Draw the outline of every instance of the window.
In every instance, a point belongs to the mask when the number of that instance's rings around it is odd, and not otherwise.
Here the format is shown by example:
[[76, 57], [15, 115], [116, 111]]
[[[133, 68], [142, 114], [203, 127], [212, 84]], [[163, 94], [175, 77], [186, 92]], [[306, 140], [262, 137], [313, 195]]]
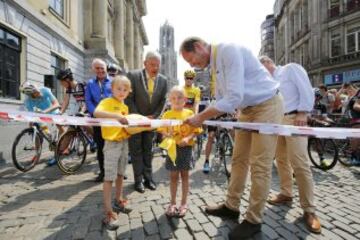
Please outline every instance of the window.
[[346, 52], [347, 54], [360, 51], [360, 26], [355, 26], [353, 27], [349, 27], [346, 36]]
[[334, 32], [332, 34], [331, 32], [330, 49], [330, 57], [336, 57], [341, 55], [341, 37], [340, 33]]
[[58, 15], [63, 19], [65, 18], [64, 13], [64, 0], [49, 0], [50, 9], [51, 9]]
[[347, 0], [346, 3], [346, 10], [349, 11], [354, 11], [360, 8], [360, 0]]
[[50, 84], [46, 87], [50, 87], [53, 93], [60, 102], [63, 98], [63, 92], [62, 87], [59, 80], [58, 82], [55, 78], [60, 69], [64, 69], [65, 67], [65, 60], [57, 55], [53, 54], [51, 54], [51, 66], [53, 77], [52, 83], [48, 83]]
[[0, 28], [0, 97], [16, 99], [20, 98], [19, 88], [20, 82], [20, 65], [21, 43], [21, 39], [16, 35], [6, 30], [7, 29]]
[[340, 15], [340, 0], [329, 0], [329, 17], [331, 18], [336, 17]]

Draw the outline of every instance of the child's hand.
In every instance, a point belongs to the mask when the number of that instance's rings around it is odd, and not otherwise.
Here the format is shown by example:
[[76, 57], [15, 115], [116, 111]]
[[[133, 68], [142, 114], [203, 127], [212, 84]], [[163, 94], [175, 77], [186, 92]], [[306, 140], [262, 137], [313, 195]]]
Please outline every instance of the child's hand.
[[121, 124], [126, 125], [128, 125], [128, 120], [124, 117], [120, 117], [118, 120]]
[[191, 138], [187, 137], [184, 137], [179, 144], [179, 146], [184, 147], [184, 146], [188, 146]]

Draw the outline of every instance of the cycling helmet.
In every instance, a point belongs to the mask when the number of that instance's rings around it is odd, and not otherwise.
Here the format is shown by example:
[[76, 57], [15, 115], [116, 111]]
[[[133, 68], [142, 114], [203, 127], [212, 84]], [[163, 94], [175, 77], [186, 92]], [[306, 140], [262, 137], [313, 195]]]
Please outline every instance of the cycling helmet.
[[19, 90], [24, 94], [28, 95], [32, 95], [34, 93], [39, 91], [37, 87], [35, 85], [28, 83], [30, 82], [26, 82], [21, 85]]
[[118, 73], [120, 71], [120, 67], [117, 65], [113, 63], [111, 63], [107, 65], [107, 72], [114, 73]]
[[184, 77], [187, 78], [193, 78], [197, 75], [196, 74], [194, 70], [186, 70], [184, 73]]
[[56, 77], [59, 80], [64, 80], [66, 79], [73, 80], [73, 74], [70, 68], [68, 68], [64, 70], [60, 70]]
[[314, 91], [315, 99], [321, 99], [322, 97], [320, 90], [321, 89], [315, 88]]

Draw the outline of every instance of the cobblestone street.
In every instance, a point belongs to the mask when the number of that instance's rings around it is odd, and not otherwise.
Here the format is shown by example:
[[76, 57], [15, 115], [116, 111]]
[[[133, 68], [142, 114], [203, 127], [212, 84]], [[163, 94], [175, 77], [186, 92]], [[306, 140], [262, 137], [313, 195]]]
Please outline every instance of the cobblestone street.
[[[10, 164], [1, 166], [0, 175], [0, 239], [179, 239], [227, 239], [227, 233], [234, 227], [235, 222], [205, 215], [204, 210], [204, 205], [222, 202], [225, 197], [227, 183], [223, 174], [217, 174], [204, 175], [201, 170], [202, 160], [198, 161], [196, 167], [191, 173], [191, 193], [189, 197], [189, 210], [184, 219], [169, 219], [164, 215], [164, 210], [169, 201], [169, 190], [167, 173], [163, 165], [164, 160], [160, 157], [156, 157], [153, 162], [155, 179], [158, 184], [158, 191], [146, 191], [144, 195], [133, 191], [133, 181], [131, 164], [127, 169], [129, 179], [125, 181], [125, 192], [133, 210], [129, 215], [120, 214], [121, 226], [117, 231], [111, 232], [104, 229], [101, 224], [102, 214], [102, 185], [93, 182], [95, 172], [97, 168], [95, 161], [90, 161], [80, 173], [70, 176], [63, 176], [56, 166], [46, 168], [44, 162], [28, 173], [20, 173]], [[302, 222], [302, 212], [297, 194], [292, 207], [278, 207], [267, 205], [261, 234], [257, 235], [255, 239], [360, 239], [360, 189], [359, 185], [360, 173], [360, 168], [345, 168], [339, 165], [329, 172], [322, 172], [314, 170], [316, 189], [317, 213], [321, 219], [323, 227], [321, 235], [309, 234]], [[278, 180], [276, 171], [273, 171], [272, 192], [278, 192]], [[242, 201], [241, 213], [243, 214], [247, 204], [249, 189], [247, 189]]]

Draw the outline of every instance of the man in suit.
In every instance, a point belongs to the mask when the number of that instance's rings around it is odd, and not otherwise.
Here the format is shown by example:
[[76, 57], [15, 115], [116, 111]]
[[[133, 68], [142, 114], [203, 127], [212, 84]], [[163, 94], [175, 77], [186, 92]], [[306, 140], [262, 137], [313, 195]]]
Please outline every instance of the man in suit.
[[[162, 111], [166, 100], [167, 86], [167, 78], [159, 73], [161, 57], [159, 53], [150, 51], [146, 55], [144, 63], [144, 69], [130, 71], [127, 75], [131, 81], [132, 87], [132, 92], [126, 100], [130, 113], [134, 113], [146, 116], [151, 119], [158, 118]], [[133, 167], [135, 182], [135, 190], [141, 193], [145, 192], [145, 187], [155, 191], [156, 185], [152, 177], [152, 140], [154, 136], [154, 131], [145, 131], [130, 137], [129, 144], [129, 149]]]
[[[280, 124], [283, 116], [283, 106], [282, 99], [279, 93], [279, 83], [275, 81], [250, 50], [237, 44], [223, 44], [211, 45], [197, 37], [190, 37], [183, 41], [180, 48], [181, 55], [191, 66], [203, 69], [209, 66], [211, 70], [211, 80], [209, 84], [211, 91], [215, 93], [216, 103], [185, 121], [192, 126], [200, 126], [206, 120], [220, 115], [225, 112], [232, 113], [236, 109], [241, 110], [239, 117], [239, 122], [263, 122]], [[261, 230], [261, 225], [266, 201], [270, 186], [271, 171], [272, 163], [275, 152], [277, 136], [240, 130], [236, 130], [234, 147], [233, 151], [231, 176], [225, 202], [215, 206], [207, 206], [205, 210], [207, 214], [222, 217], [232, 218], [238, 220], [239, 216], [240, 201], [245, 189], [248, 172], [251, 171], [251, 188], [247, 212], [243, 221], [230, 232], [229, 239], [242, 239], [251, 237]]]

